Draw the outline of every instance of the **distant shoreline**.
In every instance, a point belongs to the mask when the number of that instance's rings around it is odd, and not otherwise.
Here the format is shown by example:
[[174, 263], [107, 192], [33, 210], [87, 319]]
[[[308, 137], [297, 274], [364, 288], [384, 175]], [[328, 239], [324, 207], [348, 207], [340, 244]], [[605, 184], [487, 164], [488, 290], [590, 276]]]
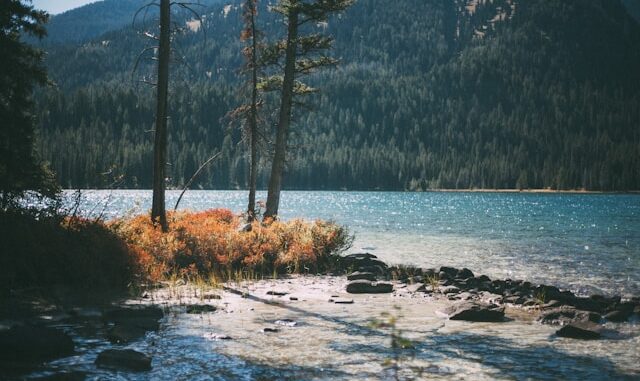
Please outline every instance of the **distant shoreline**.
[[[300, 192], [381, 192], [404, 193], [426, 193], [430, 192], [455, 193], [511, 193], [552, 194], [609, 194], [613, 195], [618, 194], [622, 195], [627, 194], [640, 194], [640, 190], [620, 191], [604, 191], [582, 190], [578, 189], [572, 190], [536, 189], [500, 189], [479, 188], [475, 189], [438, 189], [416, 190], [390, 190], [370, 189], [366, 190], [358, 189], [283, 189], [283, 192], [291, 191]], [[79, 190], [84, 191], [147, 191], [151, 193], [152, 189], [130, 188], [113, 189], [102, 188], [64, 188], [63, 191], [75, 191]], [[248, 191], [248, 189], [191, 189], [186, 192], [209, 191]], [[167, 189], [168, 192], [181, 191], [181, 189]], [[266, 189], [258, 189], [257, 192], [266, 192]]]
[[517, 189], [429, 189], [424, 192], [453, 192], [476, 193], [539, 193], [562, 194], [640, 194], [640, 190], [624, 191], [601, 191], [583, 190], [579, 189], [575, 190], [565, 190], [543, 189], [525, 189], [521, 190]]

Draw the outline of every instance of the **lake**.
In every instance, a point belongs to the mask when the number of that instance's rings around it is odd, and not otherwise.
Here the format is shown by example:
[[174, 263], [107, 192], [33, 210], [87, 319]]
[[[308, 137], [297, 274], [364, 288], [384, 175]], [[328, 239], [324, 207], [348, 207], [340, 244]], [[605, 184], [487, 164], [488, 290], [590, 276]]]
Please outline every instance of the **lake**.
[[[420, 193], [388, 192], [284, 191], [281, 198], [281, 218], [328, 219], [347, 226], [356, 238], [350, 252], [370, 252], [390, 263], [434, 267], [445, 265], [469, 268], [477, 274], [485, 274], [491, 277], [520, 279], [557, 285], [580, 294], [607, 294], [640, 295], [640, 195], [603, 194], [429, 192]], [[82, 192], [81, 213], [87, 217], [103, 214], [105, 218], [114, 218], [133, 213], [145, 213], [150, 210], [151, 190], [87, 190]], [[228, 208], [235, 212], [245, 211], [247, 191], [214, 191], [194, 190], [186, 193], [180, 205], [181, 209], [201, 210], [212, 208]], [[172, 209], [180, 191], [168, 191], [167, 208]], [[74, 191], [65, 191], [67, 203], [73, 199]], [[266, 192], [258, 192], [257, 200], [266, 200]]]

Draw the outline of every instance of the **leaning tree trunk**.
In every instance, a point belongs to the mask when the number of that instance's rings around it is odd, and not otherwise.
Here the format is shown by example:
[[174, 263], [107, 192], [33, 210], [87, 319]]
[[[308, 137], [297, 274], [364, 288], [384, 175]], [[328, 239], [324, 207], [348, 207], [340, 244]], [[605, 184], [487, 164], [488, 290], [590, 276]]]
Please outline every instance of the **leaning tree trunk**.
[[269, 183], [266, 210], [264, 216], [266, 218], [276, 218], [278, 214], [283, 172], [286, 158], [286, 153], [288, 133], [291, 120], [291, 116], [294, 88], [297, 43], [298, 23], [298, 11], [292, 11], [288, 17], [288, 26], [287, 45], [285, 55], [285, 68], [282, 91], [281, 104], [276, 139], [275, 151], [274, 155]]
[[247, 214], [249, 223], [255, 219], [255, 202], [256, 194], [257, 172], [257, 141], [258, 137], [257, 124], [257, 102], [258, 94], [257, 83], [258, 79], [257, 56], [257, 41], [255, 19], [255, 3], [251, 0], [250, 4], [252, 7], [250, 16], [252, 40], [251, 55], [252, 79], [252, 93], [250, 121], [250, 168], [249, 191], [249, 197]]
[[167, 231], [167, 225], [165, 205], [165, 174], [167, 150], [167, 108], [169, 65], [170, 53], [170, 0], [160, 0], [160, 36], [158, 58], [157, 81], [157, 103], [154, 144], [153, 181], [153, 194], [151, 218], [154, 223], [159, 223], [163, 231]]

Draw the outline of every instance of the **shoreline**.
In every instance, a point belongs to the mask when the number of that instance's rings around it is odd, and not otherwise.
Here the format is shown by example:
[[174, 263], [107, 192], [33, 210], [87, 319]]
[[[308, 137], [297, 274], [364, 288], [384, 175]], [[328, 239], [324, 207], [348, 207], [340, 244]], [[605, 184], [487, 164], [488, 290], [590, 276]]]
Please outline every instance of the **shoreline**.
[[[24, 317], [21, 324], [45, 326], [65, 334], [77, 344], [73, 356], [25, 369], [31, 377], [78, 374], [84, 377], [111, 378], [114, 370], [133, 377], [134, 366], [145, 365], [144, 377], [161, 379], [187, 377], [214, 372], [224, 372], [231, 379], [303, 379], [326, 380], [380, 379], [427, 377], [431, 378], [495, 379], [495, 364], [520, 364], [503, 369], [503, 377], [520, 379], [557, 377], [577, 380], [594, 373], [613, 379], [632, 378], [640, 374], [640, 366], [634, 358], [633, 350], [640, 341], [640, 297], [625, 299], [595, 295], [581, 297], [553, 286], [533, 284], [524, 280], [493, 279], [464, 268], [443, 267], [426, 269], [387, 265], [370, 254], [345, 255], [345, 267], [357, 271], [312, 275], [292, 274], [274, 278], [252, 279], [241, 278], [218, 284], [203, 284], [179, 280], [168, 280], [139, 290], [136, 295], [100, 304], [70, 304], [61, 299], [56, 307], [44, 302], [45, 309]], [[0, 315], [0, 343], [3, 335], [13, 319]], [[99, 361], [103, 353], [120, 357], [104, 368]], [[29, 302], [25, 295], [18, 294], [15, 301]]]
[[[465, 189], [447, 189], [405, 190], [382, 190], [370, 189], [366, 190], [352, 189], [336, 189], [332, 190], [324, 189], [282, 189], [283, 192], [336, 192], [373, 193], [506, 193], [556, 194], [615, 195], [640, 195], [640, 190], [618, 191], [600, 191], [576, 189], [572, 190], [536, 189], [506, 189], [499, 188], [495, 189], [491, 188]], [[63, 188], [62, 192], [89, 191], [131, 191], [152, 192], [152, 189], [132, 188], [111, 189], [107, 188]], [[190, 189], [186, 192], [248, 192], [248, 189]], [[182, 189], [167, 188], [167, 192], [181, 192]], [[267, 192], [267, 189], [257, 189], [257, 192]]]

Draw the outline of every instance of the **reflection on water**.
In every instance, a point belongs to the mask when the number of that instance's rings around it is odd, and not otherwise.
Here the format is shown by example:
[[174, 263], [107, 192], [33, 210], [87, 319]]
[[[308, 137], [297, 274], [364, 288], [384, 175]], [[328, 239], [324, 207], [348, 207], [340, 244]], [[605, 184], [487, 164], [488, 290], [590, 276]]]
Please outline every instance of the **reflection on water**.
[[[588, 342], [554, 337], [555, 327], [515, 319], [504, 323], [473, 323], [443, 320], [434, 313], [445, 305], [442, 300], [421, 297], [403, 297], [387, 295], [352, 295], [355, 304], [341, 305], [326, 302], [328, 295], [344, 290], [345, 280], [326, 277], [279, 281], [278, 289], [285, 288], [298, 297], [297, 301], [265, 295], [273, 281], [254, 281], [237, 293], [225, 292], [218, 304], [218, 312], [192, 316], [174, 306], [163, 320], [161, 329], [129, 347], [151, 355], [153, 359], [153, 370], [144, 373], [114, 372], [95, 368], [93, 364], [98, 352], [109, 345], [97, 332], [94, 339], [74, 337], [81, 345], [82, 354], [54, 362], [47, 372], [58, 370], [86, 371], [89, 379], [102, 380], [349, 380], [393, 380], [395, 375], [385, 364], [391, 359], [400, 358], [402, 379], [491, 380], [495, 379], [578, 380], [633, 380], [640, 376], [640, 365], [637, 361], [640, 341], [638, 324], [611, 325], [622, 332], [621, 339], [606, 339]], [[393, 351], [388, 329], [372, 327], [371, 320], [390, 310], [398, 316], [397, 327], [404, 337], [412, 341], [412, 348]], [[262, 328], [272, 326], [277, 319], [290, 319], [298, 323], [293, 326], [279, 326], [279, 333], [262, 333]], [[215, 340], [219, 334], [231, 336], [232, 340]], [[183, 303], [193, 303], [196, 299], [186, 298]]]
[[[371, 251], [388, 262], [429, 266], [451, 265], [470, 268], [475, 272], [503, 278], [508, 277], [555, 284], [582, 293], [598, 293], [632, 295], [640, 295], [640, 195], [533, 194], [523, 193], [458, 193], [446, 192], [424, 193], [374, 192], [292, 192], [283, 192], [281, 203], [281, 218], [331, 219], [348, 226], [357, 236], [352, 251]], [[86, 214], [104, 214], [107, 218], [144, 212], [150, 208], [151, 191], [84, 191], [82, 212]], [[227, 208], [240, 213], [246, 206], [246, 191], [188, 191], [179, 206], [190, 209]], [[167, 206], [173, 206], [180, 192], [171, 190], [167, 195]], [[266, 199], [266, 193], [259, 192], [258, 199]]]

